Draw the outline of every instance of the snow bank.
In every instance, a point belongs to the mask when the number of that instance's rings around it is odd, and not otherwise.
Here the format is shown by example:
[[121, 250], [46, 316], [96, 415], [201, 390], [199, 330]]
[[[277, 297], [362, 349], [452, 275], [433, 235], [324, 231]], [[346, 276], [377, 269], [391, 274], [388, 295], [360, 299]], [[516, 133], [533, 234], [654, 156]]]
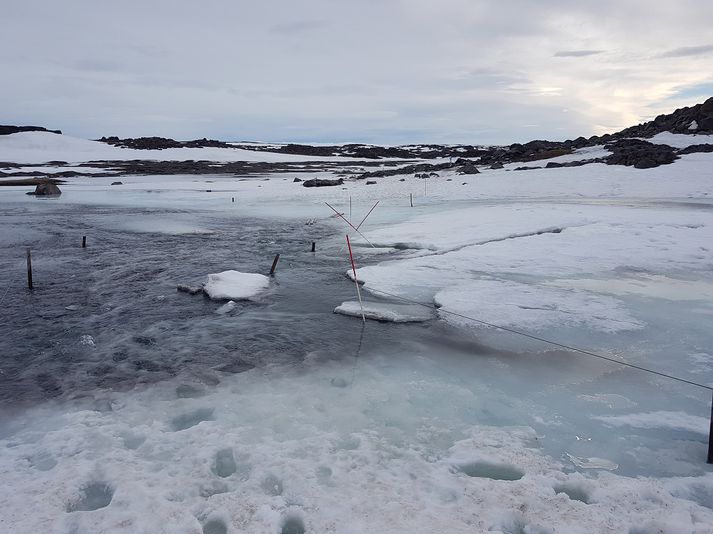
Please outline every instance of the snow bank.
[[[435, 316], [429, 309], [423, 306], [407, 304], [397, 304], [373, 302], [363, 301], [363, 313], [366, 318], [380, 321], [397, 323], [416, 322], [421, 322], [433, 319]], [[334, 309], [334, 313], [362, 318], [362, 309], [358, 301], [348, 301], [343, 303]]]
[[211, 299], [218, 300], [247, 300], [257, 295], [269, 287], [269, 277], [255, 273], [245, 273], [234, 270], [229, 270], [219, 273], [209, 274], [203, 288], [205, 292]]
[[705, 134], [678, 134], [670, 132], [662, 132], [648, 139], [643, 139], [655, 144], [663, 144], [671, 146], [675, 148], [685, 148], [692, 145], [701, 144], [713, 144], [713, 135]]

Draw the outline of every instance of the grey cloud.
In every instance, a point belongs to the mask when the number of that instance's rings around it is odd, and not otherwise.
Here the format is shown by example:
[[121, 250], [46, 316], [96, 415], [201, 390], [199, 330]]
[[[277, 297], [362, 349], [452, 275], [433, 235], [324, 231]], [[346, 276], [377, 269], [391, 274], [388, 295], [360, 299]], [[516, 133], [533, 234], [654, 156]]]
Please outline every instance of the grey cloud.
[[306, 33], [326, 26], [326, 22], [322, 20], [311, 19], [309, 20], [303, 20], [280, 24], [275, 25], [270, 28], [270, 32], [281, 34], [297, 34]]
[[[511, 0], [439, 0], [319, 0], [256, 2], [221, 0], [203, 3], [156, 0], [152, 2], [119, 2], [28, 0], [3, 13], [4, 30], [0, 32], [0, 96], [6, 121], [52, 126], [72, 135], [94, 138], [111, 133], [131, 137], [142, 134], [184, 138], [337, 141], [412, 142], [433, 140], [480, 143], [526, 140], [530, 137], [591, 136], [597, 124], [628, 126], [640, 116], [670, 110], [670, 102], [646, 108], [662, 94], [647, 88], [690, 87], [708, 80], [695, 56], [711, 51], [709, 46], [673, 49], [692, 35], [706, 35], [713, 12], [713, 3], [696, 0], [678, 0], [675, 5], [648, 10], [646, 0], [601, 0], [596, 3], [565, 0]], [[696, 103], [702, 89], [679, 94], [681, 106]], [[568, 60], [552, 60], [553, 52], [557, 57], [582, 58], [605, 52], [606, 61]], [[679, 61], [655, 61], [650, 50], [665, 51]], [[521, 126], [539, 124], [536, 130]]]
[[703, 55], [708, 54], [713, 52], [713, 43], [708, 45], [682, 47], [670, 50], [663, 53], [660, 57], [668, 58], [681, 57], [685, 57]]
[[601, 54], [605, 51], [602, 50], [565, 50], [561, 51], [557, 51], [554, 55], [554, 57], [583, 57]]
[[119, 62], [105, 59], [93, 58], [87, 58], [76, 61], [73, 65], [77, 70], [93, 72], [115, 72], [119, 70], [123, 67], [123, 64]]

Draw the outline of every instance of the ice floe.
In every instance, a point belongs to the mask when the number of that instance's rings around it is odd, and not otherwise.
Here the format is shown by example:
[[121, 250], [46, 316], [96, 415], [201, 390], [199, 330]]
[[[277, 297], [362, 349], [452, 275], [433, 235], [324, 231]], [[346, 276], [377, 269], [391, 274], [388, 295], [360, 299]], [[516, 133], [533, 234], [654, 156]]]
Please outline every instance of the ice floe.
[[234, 270], [229, 270], [218, 273], [209, 274], [203, 288], [204, 292], [212, 299], [217, 300], [246, 300], [255, 297], [269, 287], [269, 277], [256, 273], [246, 273]]
[[[363, 301], [363, 313], [365, 318], [379, 321], [399, 323], [428, 321], [435, 318], [435, 315], [429, 308], [415, 304], [399, 304], [375, 302]], [[346, 301], [334, 309], [334, 313], [350, 316], [358, 317], [362, 317], [362, 307], [358, 301]]]

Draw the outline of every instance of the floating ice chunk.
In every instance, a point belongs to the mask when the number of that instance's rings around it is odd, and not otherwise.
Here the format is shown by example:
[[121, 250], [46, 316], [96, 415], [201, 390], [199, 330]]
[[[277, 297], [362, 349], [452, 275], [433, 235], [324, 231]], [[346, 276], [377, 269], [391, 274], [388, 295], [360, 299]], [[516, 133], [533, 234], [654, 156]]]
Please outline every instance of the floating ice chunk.
[[243, 300], [250, 299], [266, 289], [269, 285], [269, 277], [255, 273], [245, 273], [234, 270], [229, 270], [219, 273], [213, 274], [209, 274], [203, 288], [205, 292], [211, 299], [220, 300]]
[[79, 310], [79, 306], [77, 305], [69, 305], [65, 307], [66, 310], [71, 311], [75, 311]]
[[216, 311], [216, 313], [221, 314], [226, 314], [233, 310], [236, 306], [236, 302], [232, 300], [231, 300], [219, 307]]
[[587, 458], [578, 457], [565, 452], [566, 455], [573, 464], [583, 469], [600, 469], [612, 471], [618, 469], [618, 464], [605, 459], [593, 457]]
[[[434, 313], [426, 307], [417, 305], [407, 304], [398, 304], [371, 302], [363, 302], [363, 306], [364, 316], [369, 319], [387, 322], [403, 323], [408, 322], [424, 322], [435, 318]], [[335, 308], [334, 313], [357, 317], [362, 317], [361, 307], [359, 301], [347, 301]]]

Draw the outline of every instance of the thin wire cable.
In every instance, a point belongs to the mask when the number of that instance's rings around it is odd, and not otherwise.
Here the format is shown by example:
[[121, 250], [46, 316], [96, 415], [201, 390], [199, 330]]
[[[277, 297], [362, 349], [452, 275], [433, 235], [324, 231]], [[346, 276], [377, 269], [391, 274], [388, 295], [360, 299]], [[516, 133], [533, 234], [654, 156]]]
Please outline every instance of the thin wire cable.
[[362, 347], [366, 325], [366, 322], [363, 322], [361, 328], [359, 340], [356, 352], [353, 366], [352, 371], [352, 376], [350, 386], [351, 387], [353, 386], [355, 379], [357, 365]]
[[627, 367], [646, 372], [662, 377], [704, 389], [713, 392], [713, 387], [665, 373], [615, 359], [583, 349], [550, 340], [507, 327], [495, 324], [441, 308], [384, 291], [368, 288], [370, 292], [377, 293], [395, 298], [400, 300], [432, 309], [437, 311], [455, 316], [481, 324], [548, 344], [571, 351], [614, 363]]

